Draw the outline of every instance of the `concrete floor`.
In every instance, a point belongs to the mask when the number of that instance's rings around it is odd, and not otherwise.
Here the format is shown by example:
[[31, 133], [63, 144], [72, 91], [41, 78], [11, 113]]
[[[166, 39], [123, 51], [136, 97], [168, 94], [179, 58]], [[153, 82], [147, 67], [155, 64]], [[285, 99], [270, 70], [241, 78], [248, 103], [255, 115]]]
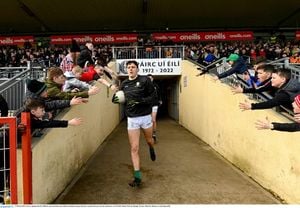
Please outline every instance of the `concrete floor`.
[[158, 142], [155, 147], [157, 154], [157, 159], [154, 163], [150, 159], [148, 148], [144, 139], [141, 139], [140, 152], [143, 183], [141, 188], [133, 188], [127, 185], [132, 179], [132, 168], [126, 129], [126, 122], [122, 122], [107, 139], [105, 143], [97, 152], [84, 169], [60, 197], [54, 202], [60, 204], [273, 204], [280, 203], [273, 196], [249, 178], [226, 161], [207, 145], [171, 119], [162, 119], [158, 121]]

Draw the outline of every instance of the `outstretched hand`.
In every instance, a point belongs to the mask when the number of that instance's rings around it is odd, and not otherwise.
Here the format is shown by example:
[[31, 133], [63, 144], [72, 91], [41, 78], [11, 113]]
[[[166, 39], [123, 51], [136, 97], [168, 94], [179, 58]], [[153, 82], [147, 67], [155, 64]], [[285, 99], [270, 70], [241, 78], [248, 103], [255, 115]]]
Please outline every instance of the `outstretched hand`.
[[212, 75], [212, 80], [215, 82], [220, 80], [218, 76], [216, 75]]
[[73, 126], [77, 126], [81, 124], [82, 123], [82, 119], [80, 118], [74, 118], [68, 121], [68, 125]]
[[300, 114], [295, 114], [294, 117], [295, 122], [300, 123]]
[[233, 86], [231, 90], [234, 94], [241, 93], [243, 93], [243, 87], [242, 89], [241, 85], [235, 85], [237, 86]]
[[243, 104], [242, 101], [240, 104], [239, 102], [239, 107], [242, 111], [251, 110], [251, 106], [252, 108], [251, 103], [248, 102], [250, 101], [245, 100]]
[[267, 116], [265, 119], [266, 120], [257, 120], [255, 123], [255, 127], [259, 130], [269, 129], [273, 129], [273, 125], [269, 120]]
[[87, 102], [85, 101], [89, 99], [74, 96], [70, 101], [70, 105], [73, 106], [71, 105], [76, 105], [84, 103], [85, 103]]
[[88, 95], [94, 95], [100, 92], [100, 89], [96, 86], [92, 86], [88, 91]]

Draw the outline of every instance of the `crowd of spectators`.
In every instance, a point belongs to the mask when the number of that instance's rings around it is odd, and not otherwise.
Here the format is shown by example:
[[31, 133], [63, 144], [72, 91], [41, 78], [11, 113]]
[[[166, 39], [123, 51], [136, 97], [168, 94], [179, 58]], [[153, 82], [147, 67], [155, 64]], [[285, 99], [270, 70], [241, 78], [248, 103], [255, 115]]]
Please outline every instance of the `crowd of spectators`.
[[[4, 46], [0, 47], [0, 67], [12, 67], [27, 66], [27, 61], [31, 61], [33, 63], [39, 64], [46, 67], [55, 66], [59, 66], [61, 62], [64, 58], [69, 53], [70, 45], [66, 45], [58, 46], [53, 45], [48, 47], [39, 47], [27, 46], [22, 48], [15, 46]], [[112, 58], [112, 49], [110, 45], [96, 45], [92, 52], [92, 57], [96, 60], [97, 58], [105, 56], [108, 60]]]
[[[300, 41], [287, 40], [284, 38], [277, 39], [276, 41], [270, 38], [269, 40], [243, 41], [236, 41], [226, 42], [222, 41], [210, 43], [206, 42], [185, 43], [185, 56], [194, 60], [204, 65], [208, 65], [215, 60], [223, 57], [227, 57], [233, 53], [250, 57], [252, 62], [254, 63], [260, 60], [274, 60], [286, 57], [290, 57], [290, 63], [300, 63]], [[7, 67], [26, 66], [27, 61], [47, 66], [59, 66], [64, 57], [67, 56], [70, 50], [70, 45], [51, 45], [48, 47], [39, 47], [26, 44], [25, 46], [21, 48], [16, 46], [4, 46], [0, 47], [0, 67]], [[169, 58], [177, 58], [182, 57], [182, 52], [175, 47], [166, 47], [166, 43], [169, 46], [176, 46], [172, 41], [162, 42], [156, 42], [148, 40], [143, 43], [137, 42], [128, 46], [145, 46], [145, 53], [142, 58], [155, 58], [158, 53], [155, 46], [164, 46], [163, 55], [162, 57]], [[109, 61], [112, 57], [112, 45], [95, 45], [91, 55], [95, 61], [98, 57], [105, 56]], [[124, 51], [120, 50], [116, 55], [121, 57], [129, 51]], [[133, 58], [136, 56], [134, 55], [128, 58]], [[132, 50], [133, 55], [136, 51]], [[79, 47], [82, 49], [83, 45]]]
[[254, 63], [260, 62], [262, 60], [274, 60], [286, 57], [290, 57], [290, 63], [300, 63], [300, 42], [292, 41], [288, 41], [271, 43], [270, 41], [252, 41], [250, 42], [220, 42], [212, 44], [200, 43], [186, 45], [186, 56], [201, 64], [206, 65], [212, 62], [217, 59], [224, 57], [228, 57], [232, 53], [244, 56], [250, 57], [251, 62]]

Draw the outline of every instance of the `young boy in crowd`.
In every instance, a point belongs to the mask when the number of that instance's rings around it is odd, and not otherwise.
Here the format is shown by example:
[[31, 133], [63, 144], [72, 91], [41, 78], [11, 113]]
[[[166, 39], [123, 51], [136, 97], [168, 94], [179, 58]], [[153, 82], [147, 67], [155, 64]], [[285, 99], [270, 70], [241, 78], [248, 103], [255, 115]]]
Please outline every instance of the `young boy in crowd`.
[[300, 95], [297, 95], [295, 98], [293, 104], [292, 102], [293, 110], [294, 114], [295, 112], [294, 119], [297, 122], [295, 123], [281, 123], [273, 122], [271, 123], [266, 117], [266, 120], [257, 120], [257, 122], [255, 124], [257, 129], [261, 130], [268, 129], [282, 131], [286, 131], [291, 132], [300, 131]]
[[63, 72], [60, 68], [56, 67], [50, 67], [48, 71], [48, 77], [46, 81], [48, 96], [51, 99], [62, 99], [69, 100], [73, 98], [74, 96], [78, 97], [87, 98], [91, 95], [95, 95], [99, 92], [99, 88], [95, 86], [93, 86], [88, 90], [80, 92], [65, 92], [61, 90], [63, 85], [65, 84], [66, 78], [63, 73]]
[[[83, 73], [80, 79], [81, 80], [86, 82], [97, 81], [111, 89], [111, 90], [115, 91], [119, 88], [117, 88], [117, 84], [113, 82], [117, 82], [117, 78], [118, 79], [114, 72], [106, 66], [98, 64], [96, 64], [94, 68], [89, 67], [88, 71]], [[106, 76], [112, 81], [111, 83], [106, 80], [105, 77]]]
[[291, 79], [291, 73], [289, 70], [285, 69], [278, 69], [276, 72], [272, 73], [272, 77], [271, 81], [272, 87], [274, 87], [278, 89], [275, 94], [275, 96], [271, 99], [264, 102], [257, 103], [253, 103], [245, 102], [239, 104], [239, 108], [243, 110], [250, 110], [267, 109], [282, 105], [288, 109], [292, 109], [292, 102], [293, 102], [296, 95], [300, 94], [300, 83], [295, 79]]
[[81, 75], [82, 77], [83, 70], [80, 66], [76, 65], [78, 66], [74, 66], [71, 71], [68, 71], [64, 73], [64, 74], [66, 78], [65, 84], [63, 86], [63, 91], [68, 92], [79, 92], [87, 90], [88, 90], [93, 86], [84, 81], [80, 81]]
[[34, 131], [35, 129], [42, 128], [53, 128], [62, 127], [62, 128], [70, 126], [77, 126], [81, 124], [83, 119], [79, 118], [74, 118], [68, 121], [69, 120], [43, 120], [43, 117], [45, 113], [45, 106], [43, 102], [39, 100], [35, 99], [28, 99], [25, 104], [26, 109], [31, 115], [31, 131]]
[[267, 92], [272, 96], [274, 96], [276, 91], [277, 91], [277, 88], [273, 87], [271, 83], [272, 74], [274, 71], [274, 67], [271, 65], [259, 65], [257, 69], [256, 68], [257, 73], [257, 77], [260, 84], [255, 87], [249, 88], [245, 88], [243, 89], [240, 85], [232, 88], [232, 92], [237, 93], [256, 93]]
[[48, 92], [46, 84], [37, 80], [30, 80], [29, 78], [26, 82], [28, 91], [26, 93], [26, 100], [29, 99], [38, 99], [44, 102], [46, 112], [54, 110], [61, 109], [75, 105], [86, 103], [88, 100], [85, 98], [78, 97], [74, 96], [71, 100], [49, 100], [48, 97]]
[[247, 72], [247, 66], [245, 61], [243, 57], [238, 55], [239, 54], [231, 54], [227, 59], [228, 63], [231, 67], [230, 69], [224, 72], [213, 77], [214, 80], [219, 80], [227, 77], [233, 74], [243, 74], [246, 70]]

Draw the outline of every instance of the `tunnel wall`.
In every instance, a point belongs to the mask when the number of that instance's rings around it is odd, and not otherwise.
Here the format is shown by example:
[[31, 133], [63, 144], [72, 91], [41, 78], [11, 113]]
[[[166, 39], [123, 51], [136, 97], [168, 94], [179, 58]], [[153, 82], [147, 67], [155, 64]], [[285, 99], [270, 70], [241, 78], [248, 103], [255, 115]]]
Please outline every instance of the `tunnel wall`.
[[[33, 139], [32, 152], [32, 166], [33, 204], [41, 204], [50, 203], [58, 197], [59, 195], [86, 164], [89, 158], [94, 154], [97, 149], [120, 122], [119, 113], [119, 106], [111, 103], [112, 92], [102, 85], [97, 84], [101, 89], [99, 94], [89, 97], [89, 103], [73, 106], [61, 113], [56, 119], [69, 120], [75, 117], [79, 117], [83, 119], [83, 124], [79, 126], [70, 126], [66, 128], [55, 128], [46, 130], [42, 137]], [[19, 203], [22, 203], [22, 184], [20, 176], [19, 179], [20, 183], [19, 190]], [[19, 158], [19, 167], [21, 167], [21, 158]], [[18, 175], [21, 176], [20, 170]], [[20, 149], [18, 154], [20, 155]]]
[[291, 122], [281, 115], [272, 110], [241, 111], [238, 106], [239, 102], [243, 102], [248, 97], [243, 94], [233, 94], [228, 85], [223, 84], [219, 81], [215, 82], [210, 75], [196, 77], [195, 75], [199, 73], [195, 65], [187, 61], [183, 61], [182, 68], [183, 70], [180, 82], [179, 103], [179, 123], [212, 147], [220, 154], [251, 177], [261, 185], [275, 194], [288, 203], [300, 203], [300, 156], [299, 152], [300, 146], [299, 132], [283, 132], [268, 130], [257, 130], [254, 124], [257, 119], [263, 119], [267, 116], [270, 121], [283, 122]]

